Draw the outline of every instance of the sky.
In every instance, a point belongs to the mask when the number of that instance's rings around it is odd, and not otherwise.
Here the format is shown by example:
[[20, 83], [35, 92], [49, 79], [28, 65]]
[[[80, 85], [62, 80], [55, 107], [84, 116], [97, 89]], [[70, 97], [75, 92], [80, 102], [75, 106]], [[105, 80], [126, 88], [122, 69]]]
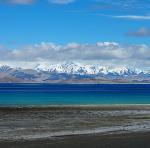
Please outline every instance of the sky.
[[76, 61], [91, 64], [95, 64], [111, 66], [125, 66], [146, 69], [150, 68], [150, 0], [0, 0], [0, 63], [12, 64], [13, 63], [26, 63], [49, 62], [54, 63], [68, 61]]

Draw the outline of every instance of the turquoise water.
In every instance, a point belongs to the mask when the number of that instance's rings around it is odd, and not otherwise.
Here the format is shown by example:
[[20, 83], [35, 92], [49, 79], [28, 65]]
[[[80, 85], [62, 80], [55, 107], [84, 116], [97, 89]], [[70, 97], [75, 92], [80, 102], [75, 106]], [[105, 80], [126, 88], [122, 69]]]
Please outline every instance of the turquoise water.
[[0, 106], [22, 105], [55, 105], [85, 105], [96, 104], [94, 105], [103, 104], [150, 104], [150, 85], [129, 85], [125, 84], [125, 85], [114, 84], [86, 85], [59, 85], [39, 84], [0, 84]]

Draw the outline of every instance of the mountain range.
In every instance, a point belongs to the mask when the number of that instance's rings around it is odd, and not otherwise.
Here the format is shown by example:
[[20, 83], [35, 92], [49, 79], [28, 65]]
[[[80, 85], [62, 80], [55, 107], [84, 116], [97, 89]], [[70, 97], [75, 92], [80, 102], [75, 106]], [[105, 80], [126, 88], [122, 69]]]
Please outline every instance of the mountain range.
[[66, 62], [61, 64], [55, 64], [43, 63], [35, 64], [37, 65], [32, 68], [28, 69], [30, 68], [13, 67], [6, 65], [1, 65], [0, 68], [0, 82], [4, 82], [25, 83], [150, 83], [150, 71], [145, 71], [137, 69], [133, 69], [125, 67], [112, 67], [93, 65], [86, 65], [78, 63], [68, 62]]

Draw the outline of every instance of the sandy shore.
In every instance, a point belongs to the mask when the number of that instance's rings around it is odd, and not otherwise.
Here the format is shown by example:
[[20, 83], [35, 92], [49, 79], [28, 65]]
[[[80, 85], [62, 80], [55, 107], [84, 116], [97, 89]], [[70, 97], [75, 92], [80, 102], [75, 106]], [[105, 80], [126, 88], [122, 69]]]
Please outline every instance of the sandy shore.
[[150, 133], [130, 133], [126, 134], [121, 134], [103, 135], [98, 134], [94, 135], [89, 135], [71, 136], [61, 137], [54, 139], [37, 140], [29, 141], [7, 142], [0, 142], [0, 148], [150, 148]]

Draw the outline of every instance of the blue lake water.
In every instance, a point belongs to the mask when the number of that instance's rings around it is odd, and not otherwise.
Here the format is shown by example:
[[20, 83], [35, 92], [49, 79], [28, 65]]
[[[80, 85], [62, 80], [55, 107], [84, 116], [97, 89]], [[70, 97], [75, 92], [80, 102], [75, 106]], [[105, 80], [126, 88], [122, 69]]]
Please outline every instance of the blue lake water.
[[33, 105], [85, 105], [96, 104], [94, 105], [103, 104], [150, 104], [150, 84], [79, 84], [26, 84], [18, 84], [12, 83], [14, 84], [0, 84], [0, 106], [7, 106], [16, 105], [20, 106]]

